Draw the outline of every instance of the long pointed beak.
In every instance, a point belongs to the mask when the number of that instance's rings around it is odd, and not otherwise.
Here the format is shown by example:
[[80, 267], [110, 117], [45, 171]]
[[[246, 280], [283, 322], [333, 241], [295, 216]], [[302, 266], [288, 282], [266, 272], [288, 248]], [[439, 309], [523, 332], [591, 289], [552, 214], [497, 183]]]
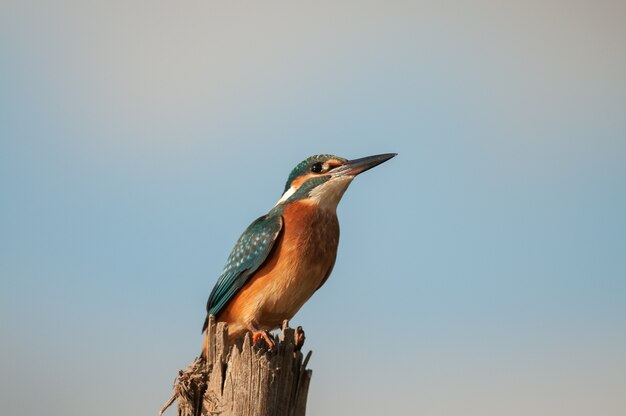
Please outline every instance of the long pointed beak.
[[333, 176], [355, 176], [372, 168], [396, 156], [398, 153], [389, 153], [385, 154], [380, 154], [352, 160], [350, 160], [344, 164], [332, 170], [331, 172]]

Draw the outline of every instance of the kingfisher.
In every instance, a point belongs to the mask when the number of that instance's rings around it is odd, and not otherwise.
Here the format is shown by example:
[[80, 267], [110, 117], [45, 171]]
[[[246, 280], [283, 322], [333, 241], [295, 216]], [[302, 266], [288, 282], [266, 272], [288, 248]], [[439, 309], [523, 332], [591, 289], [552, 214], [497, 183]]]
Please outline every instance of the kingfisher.
[[203, 325], [204, 338], [202, 356], [207, 358], [208, 340], [208, 316], [215, 315], [217, 322], [227, 322], [229, 343], [234, 343], [248, 332], [252, 333], [254, 343], [262, 337], [271, 349], [275, 345], [269, 331], [279, 328], [284, 320], [290, 320], [310, 297], [326, 282], [334, 266], [339, 240], [339, 225], [336, 208], [348, 186], [356, 176], [394, 157], [396, 153], [387, 153], [351, 160], [328, 154], [314, 155], [301, 162], [291, 171], [281, 197], [271, 210], [251, 223], [238, 240], [228, 258], [224, 268], [207, 301], [207, 317]]

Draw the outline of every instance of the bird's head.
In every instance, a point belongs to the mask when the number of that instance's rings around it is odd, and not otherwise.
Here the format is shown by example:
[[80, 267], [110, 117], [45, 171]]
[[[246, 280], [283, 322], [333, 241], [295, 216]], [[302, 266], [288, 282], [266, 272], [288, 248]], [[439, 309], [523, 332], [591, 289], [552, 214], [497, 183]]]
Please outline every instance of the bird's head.
[[328, 154], [314, 155], [301, 162], [293, 169], [288, 178], [283, 195], [276, 205], [285, 204], [297, 201], [304, 201], [315, 204], [322, 208], [335, 209], [345, 191], [355, 176], [380, 164], [394, 157], [396, 153], [388, 153], [351, 160]]

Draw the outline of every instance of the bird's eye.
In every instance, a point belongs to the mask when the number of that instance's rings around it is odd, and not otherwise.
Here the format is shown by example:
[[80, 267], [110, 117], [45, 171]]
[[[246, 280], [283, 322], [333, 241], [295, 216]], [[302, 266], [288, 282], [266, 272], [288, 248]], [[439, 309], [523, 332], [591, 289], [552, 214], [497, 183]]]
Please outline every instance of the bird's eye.
[[315, 173], [320, 173], [322, 170], [322, 163], [318, 162], [314, 164], [313, 164], [311, 168], [311, 171]]

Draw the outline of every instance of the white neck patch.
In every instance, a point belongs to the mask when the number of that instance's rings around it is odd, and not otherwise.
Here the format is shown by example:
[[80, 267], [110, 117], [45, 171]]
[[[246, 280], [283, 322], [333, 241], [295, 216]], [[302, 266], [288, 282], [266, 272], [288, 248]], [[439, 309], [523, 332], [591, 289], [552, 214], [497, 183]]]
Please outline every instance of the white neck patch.
[[294, 188], [293, 186], [288, 189], [285, 192], [275, 205], [275, 206], [280, 204], [284, 202], [296, 192], [297, 188]]

